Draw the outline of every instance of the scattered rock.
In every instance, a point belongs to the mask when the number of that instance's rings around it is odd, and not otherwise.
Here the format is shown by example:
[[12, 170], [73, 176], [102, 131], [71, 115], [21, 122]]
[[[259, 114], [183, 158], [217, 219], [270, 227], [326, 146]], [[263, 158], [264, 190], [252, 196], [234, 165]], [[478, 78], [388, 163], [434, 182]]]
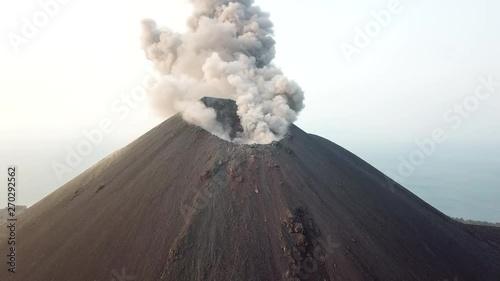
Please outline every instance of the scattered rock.
[[241, 183], [245, 180], [244, 179], [242, 175], [238, 176], [236, 179], [239, 183]]
[[76, 190], [70, 199], [70, 201], [71, 201], [79, 195], [82, 191], [82, 189], [77, 189], [79, 190]]
[[200, 175], [200, 177], [202, 180], [206, 180], [210, 179], [212, 175], [210, 170], [208, 170], [206, 171]]
[[178, 258], [179, 251], [174, 249], [171, 249], [169, 252], [169, 258], [167, 258], [171, 261], [176, 261]]
[[105, 186], [106, 185], [102, 184], [101, 185], [100, 184], [95, 192], [96, 193], [97, 193], [102, 190]]
[[295, 223], [293, 227], [293, 232], [296, 233], [303, 233], [303, 227], [302, 223]]

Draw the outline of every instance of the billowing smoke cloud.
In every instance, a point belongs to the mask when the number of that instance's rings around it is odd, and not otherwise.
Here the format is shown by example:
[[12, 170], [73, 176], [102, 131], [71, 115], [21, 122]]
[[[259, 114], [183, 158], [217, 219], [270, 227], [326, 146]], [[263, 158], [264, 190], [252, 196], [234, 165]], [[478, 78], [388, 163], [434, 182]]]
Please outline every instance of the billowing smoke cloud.
[[161, 79], [151, 92], [153, 107], [164, 116], [169, 116], [180, 111], [186, 121], [201, 126], [219, 137], [229, 140], [229, 135], [216, 120], [216, 112], [211, 108], [207, 108], [199, 99], [206, 96], [235, 99], [243, 129], [233, 141], [240, 143], [255, 143], [266, 144], [282, 138], [286, 133], [290, 124], [296, 120], [298, 114], [303, 107], [303, 92], [299, 86], [285, 77], [280, 69], [272, 64], [275, 54], [275, 42], [273, 38], [273, 25], [269, 18], [269, 14], [264, 12], [257, 6], [253, 5], [253, 0], [190, 0], [194, 7], [194, 11], [188, 22], [189, 31], [185, 33], [177, 33], [167, 28], [159, 28], [153, 20], [144, 20], [142, 42], [147, 58], [152, 61], [161, 75]]

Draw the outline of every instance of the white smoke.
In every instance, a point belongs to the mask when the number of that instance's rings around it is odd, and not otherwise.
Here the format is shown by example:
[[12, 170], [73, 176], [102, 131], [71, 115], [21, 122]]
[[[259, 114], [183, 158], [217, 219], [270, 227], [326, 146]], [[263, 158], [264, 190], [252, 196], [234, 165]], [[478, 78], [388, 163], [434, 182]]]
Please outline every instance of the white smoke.
[[282, 138], [286, 133], [290, 124], [296, 120], [298, 114], [303, 107], [303, 92], [299, 86], [285, 77], [281, 70], [271, 63], [275, 56], [275, 42], [273, 38], [273, 25], [269, 18], [269, 14], [264, 12], [257, 6], [253, 5], [253, 0], [190, 0], [194, 7], [194, 12], [188, 21], [189, 31], [181, 34], [174, 32], [167, 28], [159, 28], [153, 20], [143, 20], [142, 45], [148, 59], [153, 62], [161, 76], [160, 82], [151, 91], [152, 102], [156, 110], [163, 116], [169, 116], [180, 111], [185, 121], [201, 126], [216, 135], [228, 140], [228, 132], [224, 132], [221, 125], [216, 121], [215, 109], [208, 108], [199, 100], [205, 96], [224, 98], [235, 100], [243, 129], [233, 141], [240, 143], [253, 143], [266, 144]]

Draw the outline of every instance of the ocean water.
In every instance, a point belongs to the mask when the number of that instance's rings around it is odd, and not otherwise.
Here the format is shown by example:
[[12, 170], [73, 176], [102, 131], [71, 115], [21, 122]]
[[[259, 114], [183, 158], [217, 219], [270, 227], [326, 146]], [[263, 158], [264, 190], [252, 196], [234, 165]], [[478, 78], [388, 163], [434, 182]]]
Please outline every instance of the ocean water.
[[[436, 152], [426, 158], [424, 164], [417, 167], [411, 176], [403, 177], [397, 181], [422, 199], [447, 215], [460, 218], [493, 222], [500, 222], [500, 145], [447, 144], [437, 148]], [[350, 150], [386, 174], [399, 175], [398, 168], [401, 162], [400, 156], [408, 158], [408, 155], [417, 147], [411, 144], [406, 146], [402, 145], [359, 147], [355, 147]]]

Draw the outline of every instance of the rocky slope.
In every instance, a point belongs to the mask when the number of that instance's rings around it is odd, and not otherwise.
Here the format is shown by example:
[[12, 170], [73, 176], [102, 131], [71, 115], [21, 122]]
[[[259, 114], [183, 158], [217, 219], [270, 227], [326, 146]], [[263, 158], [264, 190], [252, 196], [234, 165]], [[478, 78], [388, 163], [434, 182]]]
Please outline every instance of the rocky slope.
[[[221, 140], [200, 128], [187, 124], [179, 116], [175, 116], [94, 166], [20, 215], [18, 233], [18, 269], [16, 274], [8, 273], [4, 261], [0, 267], [0, 280], [26, 281], [153, 280], [276, 280], [423, 280], [427, 281], [456, 280], [500, 281], [500, 251], [497, 233], [467, 228], [444, 215], [400, 186], [395, 185], [381, 173], [351, 153], [323, 138], [308, 134], [293, 125], [286, 139], [269, 145], [238, 145]], [[5, 254], [7, 244], [1, 244], [0, 252]]]

